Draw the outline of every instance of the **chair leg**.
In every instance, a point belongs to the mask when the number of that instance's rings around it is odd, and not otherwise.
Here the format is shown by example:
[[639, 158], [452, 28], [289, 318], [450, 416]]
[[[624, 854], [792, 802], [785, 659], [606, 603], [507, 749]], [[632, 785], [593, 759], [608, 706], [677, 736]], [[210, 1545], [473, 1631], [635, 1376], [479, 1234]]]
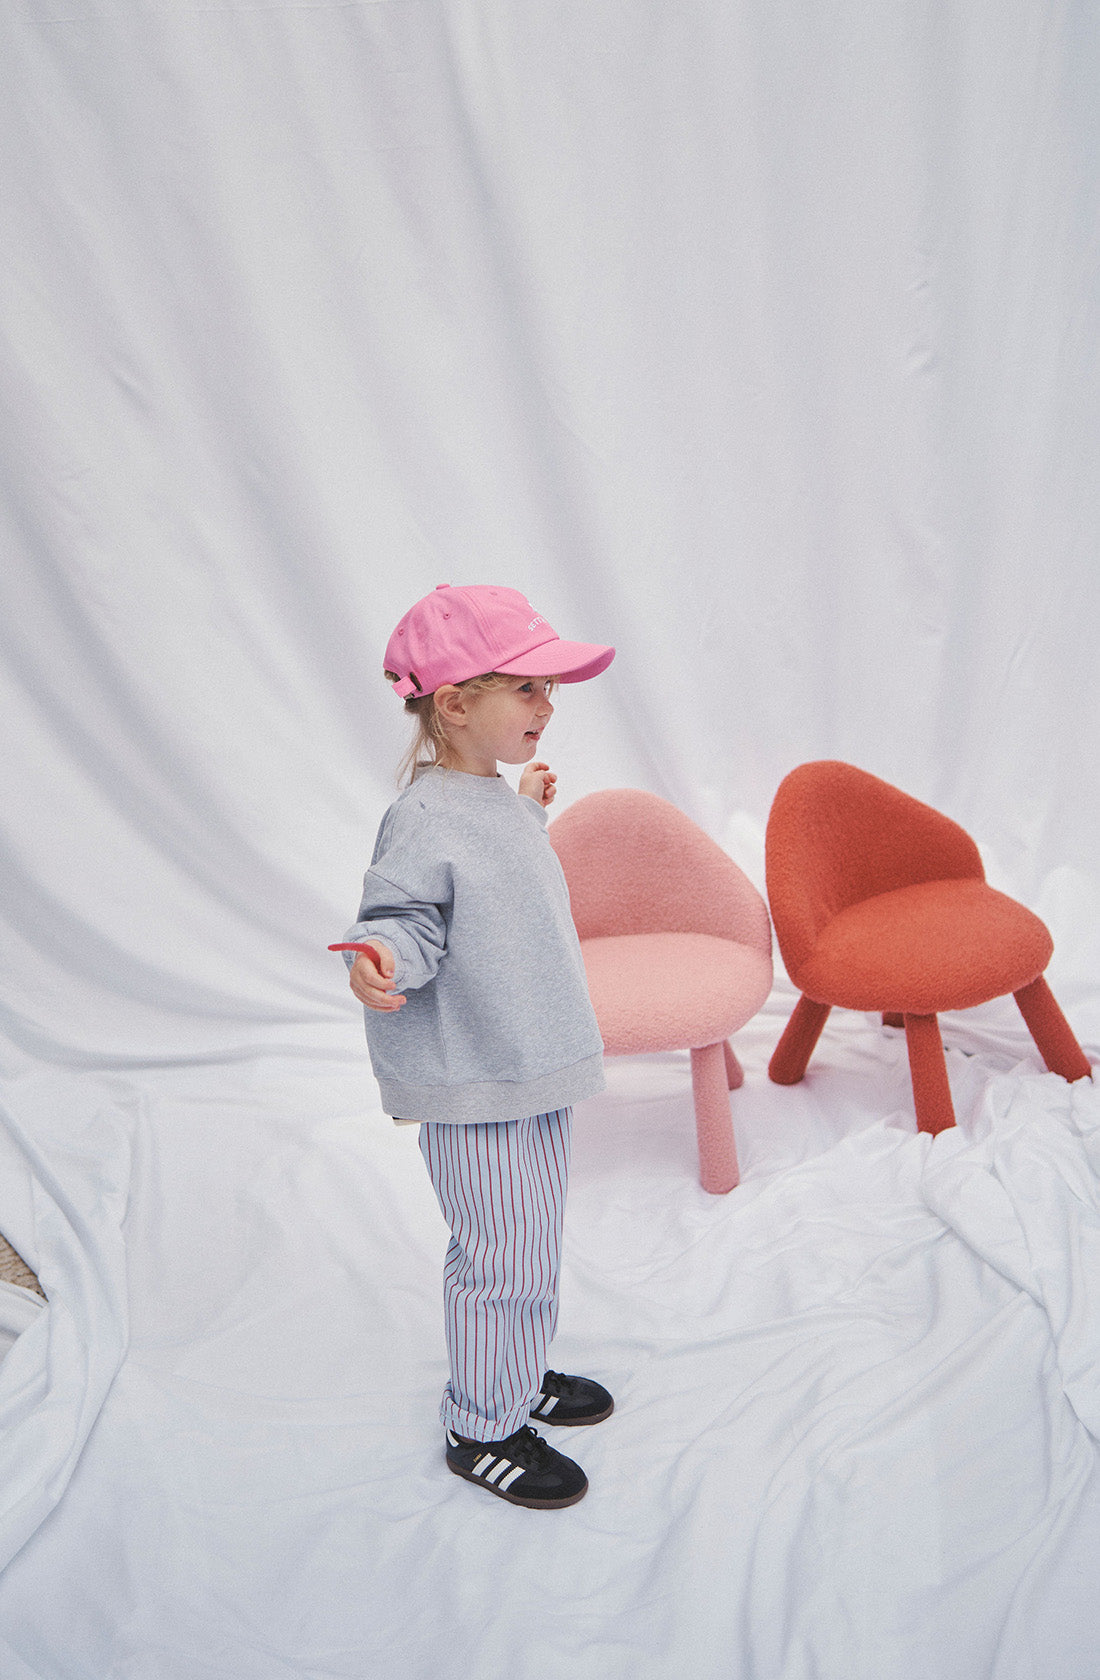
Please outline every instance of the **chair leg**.
[[702, 1187], [710, 1193], [722, 1194], [732, 1190], [740, 1180], [730, 1109], [726, 1068], [722, 1045], [718, 1043], [691, 1051], [691, 1068]]
[[802, 994], [791, 1016], [769, 1063], [768, 1075], [773, 1082], [787, 1085], [799, 1082], [802, 1078], [830, 1011], [831, 1005], [817, 1003]]
[[904, 1020], [918, 1130], [934, 1135], [955, 1125], [955, 1117], [948, 1080], [942, 1040], [936, 1015], [905, 1014]]
[[725, 1068], [728, 1090], [740, 1088], [744, 1080], [744, 1073], [740, 1063], [728, 1039], [723, 1045]]
[[1075, 1036], [1044, 978], [1040, 977], [1014, 994], [1017, 1004], [1048, 1069], [1072, 1082], [1091, 1075], [1091, 1067]]

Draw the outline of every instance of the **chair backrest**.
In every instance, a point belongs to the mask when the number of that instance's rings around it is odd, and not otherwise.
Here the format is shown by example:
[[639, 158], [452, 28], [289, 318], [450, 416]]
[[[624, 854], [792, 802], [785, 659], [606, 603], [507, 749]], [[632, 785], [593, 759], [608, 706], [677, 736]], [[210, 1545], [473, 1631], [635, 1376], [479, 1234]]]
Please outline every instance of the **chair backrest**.
[[767, 907], [758, 891], [723, 849], [678, 808], [653, 793], [631, 789], [603, 790], [581, 798], [550, 825], [548, 834], [562, 865], [569, 888], [573, 917], [581, 938], [652, 932], [700, 932], [739, 941], [771, 955], [771, 933]]
[[766, 870], [768, 894], [778, 942], [790, 977], [797, 982], [797, 971], [810, 954], [819, 932], [842, 908], [908, 885], [940, 879], [985, 878], [977, 845], [957, 823], [877, 777], [840, 761], [816, 761], [800, 766], [785, 777], [773, 801], [766, 832]]

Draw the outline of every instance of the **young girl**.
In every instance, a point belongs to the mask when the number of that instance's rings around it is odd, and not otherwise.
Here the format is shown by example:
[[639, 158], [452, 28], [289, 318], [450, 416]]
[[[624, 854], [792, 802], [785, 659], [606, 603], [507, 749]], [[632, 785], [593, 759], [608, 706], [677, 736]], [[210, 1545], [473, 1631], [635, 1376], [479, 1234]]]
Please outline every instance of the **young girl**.
[[[610, 665], [614, 648], [563, 642], [518, 591], [496, 586], [440, 587], [404, 615], [386, 649], [386, 674], [419, 722], [409, 784], [383, 817], [356, 924], [344, 939], [359, 950], [351, 965], [351, 989], [364, 1005], [368, 1046], [386, 1111], [400, 1122], [420, 1124], [420, 1147], [451, 1235], [445, 1262], [444, 1297], [450, 1376], [441, 1407], [449, 1469], [515, 1505], [556, 1509], [581, 1500], [589, 1485], [581, 1467], [549, 1446], [527, 1421], [578, 1426], [598, 1422], [614, 1409], [608, 1390], [588, 1379], [547, 1371], [544, 1358], [556, 1324], [561, 1229], [569, 1159], [571, 1104], [602, 1089], [602, 1044], [589, 997], [563, 875], [545, 831], [556, 775], [535, 754], [551, 714], [553, 685], [593, 678]], [[497, 772], [500, 763], [526, 765], [516, 794]]]

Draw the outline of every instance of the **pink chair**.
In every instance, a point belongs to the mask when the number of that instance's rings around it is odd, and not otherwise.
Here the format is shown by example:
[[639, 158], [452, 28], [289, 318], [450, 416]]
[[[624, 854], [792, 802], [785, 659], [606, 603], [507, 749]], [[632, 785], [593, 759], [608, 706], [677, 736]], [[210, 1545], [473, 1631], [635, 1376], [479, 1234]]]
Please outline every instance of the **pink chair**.
[[771, 927], [765, 901], [730, 857], [682, 812], [653, 793], [627, 789], [602, 791], [580, 799], [551, 824], [549, 834], [567, 881], [594, 1008], [608, 1055], [690, 1049], [702, 1187], [723, 1194], [736, 1186], [739, 1177], [728, 1092], [741, 1084], [744, 1075], [727, 1039], [760, 1009], [772, 986]]

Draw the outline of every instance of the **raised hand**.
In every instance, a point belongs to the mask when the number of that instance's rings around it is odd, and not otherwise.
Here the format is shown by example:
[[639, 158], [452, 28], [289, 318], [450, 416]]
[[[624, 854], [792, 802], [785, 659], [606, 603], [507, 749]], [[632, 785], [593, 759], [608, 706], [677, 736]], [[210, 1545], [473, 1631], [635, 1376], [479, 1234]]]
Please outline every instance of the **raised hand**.
[[556, 774], [551, 771], [547, 763], [536, 761], [526, 766], [519, 780], [519, 793], [532, 798], [544, 808], [549, 806], [556, 794]]

